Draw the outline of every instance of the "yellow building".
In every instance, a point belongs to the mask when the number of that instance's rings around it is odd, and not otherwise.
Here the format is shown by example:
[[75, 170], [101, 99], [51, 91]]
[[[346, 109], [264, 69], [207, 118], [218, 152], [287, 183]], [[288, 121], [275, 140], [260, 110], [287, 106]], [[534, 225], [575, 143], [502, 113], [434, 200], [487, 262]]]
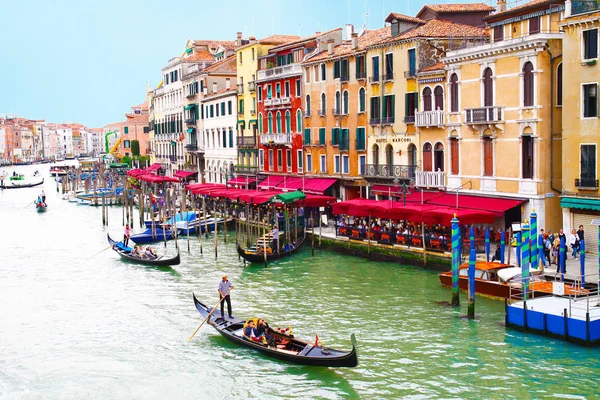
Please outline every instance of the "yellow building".
[[235, 168], [237, 176], [254, 176], [258, 173], [257, 110], [255, 81], [258, 74], [258, 59], [267, 54], [269, 49], [274, 46], [281, 45], [300, 39], [300, 36], [284, 35], [274, 35], [258, 40], [253, 37], [249, 38], [248, 43], [236, 50], [237, 59], [238, 121], [238, 135], [237, 139], [238, 159], [238, 164]]
[[600, 218], [600, 201], [598, 179], [598, 147], [600, 143], [600, 127], [598, 97], [598, 88], [600, 80], [599, 52], [598, 47], [600, 27], [600, 4], [596, 1], [575, 1], [566, 2], [565, 18], [560, 25], [564, 32], [563, 39], [563, 62], [557, 66], [559, 76], [567, 77], [567, 84], [559, 86], [563, 98], [562, 105], [563, 128], [562, 175], [563, 180], [561, 205], [563, 213], [562, 225], [565, 230], [576, 229], [582, 224], [586, 233], [586, 250], [597, 252], [597, 229], [589, 224], [592, 219]]
[[[443, 60], [446, 65], [451, 100], [446, 122], [447, 140], [450, 144], [449, 164], [458, 167], [448, 170], [448, 190], [456, 190], [460, 193], [478, 194], [493, 199], [513, 199], [506, 202], [507, 208], [492, 210], [504, 213], [504, 228], [528, 218], [533, 209], [538, 213], [538, 227], [556, 231], [561, 225], [558, 196], [560, 188], [560, 167], [556, 160], [560, 160], [561, 119], [560, 98], [556, 91], [562, 56], [562, 37], [558, 23], [562, 18], [562, 1], [543, 1], [535, 0], [507, 10], [503, 1], [498, 3], [498, 12], [485, 18], [492, 35], [488, 44], [449, 51]], [[482, 199], [482, 209], [487, 207]]]

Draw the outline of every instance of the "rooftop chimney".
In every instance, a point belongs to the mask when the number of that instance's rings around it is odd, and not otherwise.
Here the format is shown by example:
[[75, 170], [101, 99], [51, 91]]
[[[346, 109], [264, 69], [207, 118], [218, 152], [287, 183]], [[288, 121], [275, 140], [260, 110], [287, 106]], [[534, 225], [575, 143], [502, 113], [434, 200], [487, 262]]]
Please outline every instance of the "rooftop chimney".
[[354, 28], [353, 24], [346, 24], [346, 40], [351, 40], [352, 35], [354, 32]]
[[333, 55], [334, 51], [334, 41], [333, 39], [329, 39], [327, 43], [327, 50], [329, 55]]
[[212, 93], [216, 93], [217, 91], [217, 82], [213, 82], [212, 87]]
[[507, 7], [506, 0], [497, 0], [497, 12], [501, 12], [506, 11]]
[[352, 33], [351, 38], [351, 46], [352, 50], [356, 50], [358, 46], [358, 34], [356, 33]]
[[236, 44], [237, 46], [241, 46], [242, 44], [242, 32], [237, 32], [237, 37]]

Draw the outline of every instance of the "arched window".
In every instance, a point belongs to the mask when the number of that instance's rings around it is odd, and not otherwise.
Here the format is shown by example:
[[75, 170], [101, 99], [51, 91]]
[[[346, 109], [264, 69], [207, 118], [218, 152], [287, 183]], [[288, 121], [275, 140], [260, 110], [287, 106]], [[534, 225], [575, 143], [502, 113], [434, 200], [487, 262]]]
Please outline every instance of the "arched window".
[[[391, 144], [388, 144], [385, 149], [386, 163], [390, 168], [393, 164], [393, 148]], [[392, 170], [388, 171], [391, 172], [391, 171]]]
[[296, 132], [302, 132], [302, 114], [301, 110], [297, 110], [296, 121]]
[[523, 67], [523, 107], [532, 107], [534, 102], [534, 87], [533, 64], [530, 62], [526, 62]]
[[458, 112], [459, 108], [459, 100], [458, 77], [456, 73], [454, 73], [453, 75], [452, 73], [450, 80], [451, 102], [450, 106], [451, 108], [451, 112]]
[[435, 110], [442, 110], [444, 109], [443, 100], [443, 90], [442, 86], [436, 86], [434, 90], [434, 96]]
[[347, 89], [343, 94], [343, 113], [344, 115], [348, 115], [349, 113], [349, 97]]
[[291, 128], [291, 114], [289, 110], [287, 110], [285, 114], [285, 132], [287, 133], [291, 133], [292, 129]]
[[326, 97], [325, 93], [322, 93], [321, 96], [321, 106], [320, 108], [322, 115], [326, 115]]
[[557, 69], [557, 73], [556, 77], [557, 81], [556, 102], [557, 107], [558, 106], [562, 106], [563, 81], [563, 74], [562, 63], [560, 63]]
[[434, 170], [437, 171], [444, 171], [444, 147], [442, 143], [438, 142], [435, 146], [434, 151]]
[[307, 115], [309, 115], [310, 117], [311, 111], [311, 97], [312, 96], [308, 95], [306, 97], [306, 103], [305, 108]]
[[417, 149], [415, 145], [411, 143], [408, 147], [407, 151], [408, 155], [408, 162], [409, 166], [416, 166], [417, 162]]
[[273, 131], [273, 116], [271, 112], [269, 112], [268, 115], [268, 122], [267, 120], [268, 126], [268, 132], [270, 135]]
[[359, 93], [359, 112], [365, 112], [366, 108], [366, 92], [364, 88], [360, 88]]
[[262, 113], [259, 113], [258, 118], [258, 130], [259, 134], [265, 133], [263, 131], [263, 117]]
[[423, 171], [432, 171], [432, 147], [430, 143], [425, 143], [423, 147]]
[[335, 95], [335, 114], [340, 114], [341, 112], [341, 96], [339, 91], [337, 91]]
[[423, 110], [426, 111], [431, 111], [432, 109], [432, 101], [431, 97], [432, 93], [430, 88], [426, 87], [423, 91]]
[[276, 115], [276, 132], [274, 133], [279, 133], [283, 132], [281, 130], [282, 124], [281, 117], [281, 113], [279, 110]]
[[487, 107], [493, 106], [493, 81], [492, 76], [493, 76], [491, 68], [486, 68], [483, 75], [484, 95], [484, 106]]
[[379, 163], [379, 146], [376, 144], [374, 144], [372, 148], [372, 153], [373, 163], [374, 165], [378, 165]]

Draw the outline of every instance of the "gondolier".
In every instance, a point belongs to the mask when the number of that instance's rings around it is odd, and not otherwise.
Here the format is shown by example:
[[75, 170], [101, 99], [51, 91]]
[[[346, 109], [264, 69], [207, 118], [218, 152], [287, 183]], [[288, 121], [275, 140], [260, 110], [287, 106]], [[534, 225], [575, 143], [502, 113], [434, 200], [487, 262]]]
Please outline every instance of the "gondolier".
[[128, 244], [132, 231], [128, 223], [126, 226], [124, 230], [124, 235], [123, 244], [126, 246], [128, 246]]
[[226, 275], [224, 275], [221, 282], [219, 284], [218, 289], [221, 299], [221, 318], [225, 319], [224, 318], [224, 302], [227, 302], [228, 314], [229, 318], [233, 318], [232, 315], [232, 310], [231, 301], [229, 293], [230, 290], [233, 289], [233, 285], [228, 280]]

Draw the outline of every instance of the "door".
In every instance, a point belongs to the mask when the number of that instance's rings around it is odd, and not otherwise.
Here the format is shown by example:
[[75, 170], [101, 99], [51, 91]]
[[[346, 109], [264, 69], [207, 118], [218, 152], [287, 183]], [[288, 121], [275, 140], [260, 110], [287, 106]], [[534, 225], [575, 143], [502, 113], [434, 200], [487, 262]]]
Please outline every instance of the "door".
[[[598, 232], [596, 226], [591, 225], [590, 222], [594, 219], [600, 218], [598, 215], [586, 214], [572, 214], [573, 222], [572, 229], [578, 230], [580, 225], [583, 225], [584, 230], [584, 234], [585, 246], [586, 253], [598, 254]], [[567, 238], [570, 232], [566, 232]]]

